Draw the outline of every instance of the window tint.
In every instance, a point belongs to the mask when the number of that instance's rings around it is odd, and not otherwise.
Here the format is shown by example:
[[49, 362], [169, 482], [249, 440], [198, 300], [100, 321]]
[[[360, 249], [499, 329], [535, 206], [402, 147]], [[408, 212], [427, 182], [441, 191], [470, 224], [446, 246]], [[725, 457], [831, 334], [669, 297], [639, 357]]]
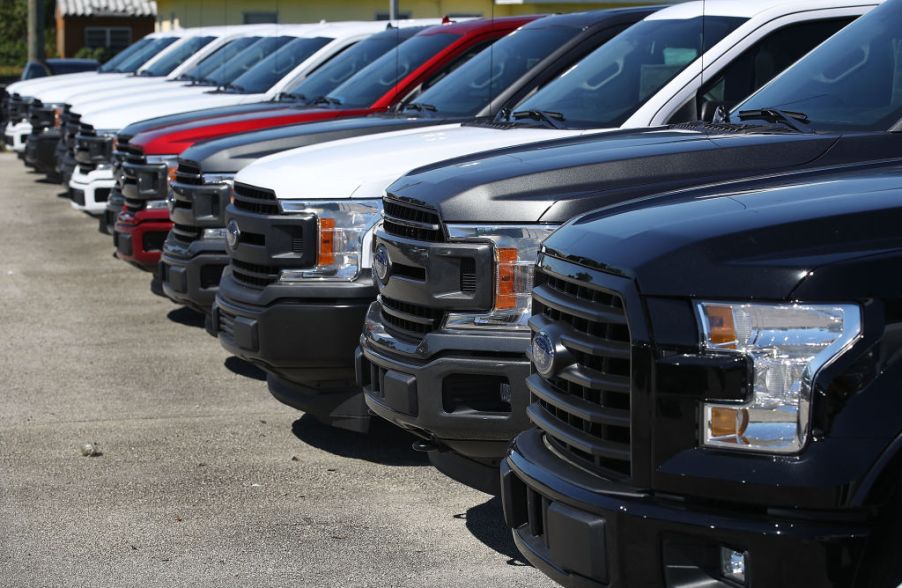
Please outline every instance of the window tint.
[[627, 29], [597, 49], [557, 79], [515, 108], [515, 111], [535, 110], [558, 113], [567, 126], [580, 127], [614, 127], [622, 125], [632, 114], [666, 84], [712, 46], [738, 27], [746, 19], [729, 17], [699, 17], [680, 20], [644, 20]]
[[141, 66], [178, 40], [176, 37], [167, 37], [154, 39], [149, 43], [120, 63], [113, 71], [121, 73], [133, 73]]
[[379, 33], [359, 42], [317, 69], [306, 78], [286, 88], [285, 93], [297, 95], [300, 99], [311, 100], [324, 96], [349, 79], [378, 58], [394, 48], [409, 37], [412, 33], [407, 29], [396, 29], [388, 33]]
[[210, 75], [218, 68], [229, 62], [246, 49], [256, 42], [260, 40], [260, 37], [242, 37], [233, 40], [221, 46], [203, 59], [185, 73], [181, 75], [179, 79], [187, 80], [198, 81]]
[[216, 37], [208, 36], [202, 37], [194, 37], [189, 39], [163, 56], [141, 72], [142, 75], [151, 76], [163, 76], [167, 75], [213, 40]]
[[772, 108], [801, 112], [807, 115], [813, 128], [823, 130], [887, 130], [902, 117], [902, 2], [889, 2], [876, 8], [835, 35], [749, 99], [734, 109], [734, 115], [742, 110]]
[[204, 82], [212, 85], [221, 86], [226, 85], [253, 68], [269, 56], [278, 52], [295, 38], [288, 36], [266, 37], [261, 38], [232, 59], [222, 64], [204, 78]]
[[454, 42], [459, 36], [449, 33], [437, 33], [439, 34], [417, 35], [401, 44], [397, 49], [385, 54], [330, 93], [329, 97], [337, 101], [344, 106], [365, 108], [370, 106], [395, 87], [398, 82], [418, 68], [437, 53]]
[[34, 62], [28, 62], [21, 75], [20, 79], [25, 80], [34, 79], [48, 76], [50, 73], [44, 65]]
[[854, 17], [792, 24], [773, 32], [745, 51], [712, 79], [707, 82], [701, 91], [702, 101], [723, 102], [734, 105], [757, 90], [818, 45], [854, 20]]
[[439, 113], [463, 116], [474, 115], [501, 92], [574, 36], [576, 31], [568, 27], [553, 26], [534, 28], [530, 27], [516, 31], [484, 49], [469, 61], [437, 83], [417, 98], [416, 102], [433, 105]]
[[298, 65], [305, 61], [317, 51], [334, 39], [324, 37], [314, 38], [297, 38], [287, 44], [258, 63], [248, 71], [239, 77], [235, 78], [232, 84], [237, 91], [248, 93], [264, 93], [289, 73]]
[[107, 72], [114, 71], [119, 65], [121, 63], [131, 58], [131, 56], [135, 54], [151, 43], [151, 39], [145, 37], [121, 51], [101, 66], [99, 72]]

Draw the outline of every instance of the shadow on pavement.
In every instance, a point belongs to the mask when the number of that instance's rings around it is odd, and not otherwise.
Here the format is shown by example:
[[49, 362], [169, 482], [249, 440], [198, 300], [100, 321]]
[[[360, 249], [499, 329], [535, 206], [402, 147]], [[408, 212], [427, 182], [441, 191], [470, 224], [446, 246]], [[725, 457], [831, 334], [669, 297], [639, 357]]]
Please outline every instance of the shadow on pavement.
[[205, 315], [187, 307], [181, 307], [170, 311], [167, 315], [168, 319], [176, 323], [187, 326], [204, 328], [205, 320]]
[[501, 498], [496, 496], [483, 503], [472, 507], [462, 514], [454, 515], [457, 519], [465, 519], [467, 528], [474, 537], [490, 548], [508, 558], [507, 564], [517, 566], [529, 566], [528, 562], [521, 556], [514, 543], [510, 530], [505, 524], [503, 518]]
[[256, 380], [266, 381], [266, 373], [261, 369], [248, 362], [234, 356], [231, 356], [224, 361], [224, 366], [230, 371], [236, 374]]
[[359, 459], [390, 466], [412, 466], [429, 465], [426, 454], [414, 451], [411, 447], [416, 438], [399, 428], [376, 417], [372, 418], [369, 433], [357, 433], [324, 425], [307, 413], [292, 424], [292, 431], [298, 439], [316, 448], [341, 457]]

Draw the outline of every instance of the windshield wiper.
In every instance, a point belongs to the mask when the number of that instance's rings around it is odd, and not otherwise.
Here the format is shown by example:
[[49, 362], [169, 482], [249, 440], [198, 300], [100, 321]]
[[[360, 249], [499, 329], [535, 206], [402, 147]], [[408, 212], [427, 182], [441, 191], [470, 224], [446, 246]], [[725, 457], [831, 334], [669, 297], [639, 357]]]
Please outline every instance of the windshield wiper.
[[337, 105], [335, 106], [341, 105], [341, 100], [328, 96], [321, 96], [314, 99], [313, 104]]
[[536, 121], [543, 122], [556, 129], [560, 129], [564, 127], [560, 123], [564, 121], [565, 119], [564, 115], [559, 112], [538, 110], [526, 110], [522, 111], [516, 111], [511, 115], [514, 120], [531, 119]]
[[802, 112], [782, 110], [775, 108], [764, 108], [760, 109], [753, 109], [741, 111], [738, 113], [740, 120], [765, 120], [771, 122], [780, 122], [799, 132], [808, 132], [808, 126], [810, 122], [808, 115]]
[[236, 93], [240, 93], [242, 94], [247, 93], [246, 89], [239, 85], [230, 82], [220, 86], [220, 89], [227, 91], [232, 91]]
[[414, 110], [420, 112], [428, 111], [431, 112], [437, 112], [437, 108], [432, 104], [415, 102], [411, 102], [405, 106], [404, 110]]
[[276, 101], [283, 102], [309, 102], [306, 96], [300, 93], [282, 92], [276, 97]]

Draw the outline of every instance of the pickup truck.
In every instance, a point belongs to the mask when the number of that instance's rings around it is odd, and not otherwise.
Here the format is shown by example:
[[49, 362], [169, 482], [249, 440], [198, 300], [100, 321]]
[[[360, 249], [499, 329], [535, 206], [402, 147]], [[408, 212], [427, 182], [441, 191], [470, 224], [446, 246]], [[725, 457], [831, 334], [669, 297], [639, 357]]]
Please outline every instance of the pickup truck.
[[[532, 298], [530, 401], [525, 408], [533, 427], [518, 435], [501, 467], [502, 508], [517, 545], [528, 561], [563, 586], [896, 586], [902, 584], [902, 403], [897, 372], [902, 342], [895, 337], [900, 286], [895, 270], [902, 267], [902, 164], [836, 169], [781, 179], [766, 178], [654, 197], [646, 202], [614, 206], [573, 220], [547, 239], [539, 255]], [[817, 122], [823, 112], [806, 101], [805, 111]]]
[[171, 184], [173, 203], [169, 214], [174, 225], [164, 244], [159, 273], [163, 292], [172, 300], [208, 314], [214, 300], [222, 270], [228, 263], [225, 239], [225, 208], [231, 195], [233, 178], [240, 169], [263, 156], [298, 147], [401, 129], [437, 125], [455, 121], [489, 118], [512, 106], [568, 69], [586, 54], [657, 8], [605, 10], [550, 16], [530, 22], [487, 48], [421, 94], [398, 104], [392, 112], [378, 115], [298, 125], [234, 135], [197, 144], [181, 154], [175, 180]]
[[[300, 120], [321, 120], [359, 115], [386, 109], [397, 100], [439, 79], [468, 60], [481, 49], [536, 17], [525, 16], [485, 20], [476, 20], [426, 29], [398, 46], [397, 50], [385, 54], [333, 90], [320, 107], [295, 110], [285, 116], [284, 124]], [[123, 165], [122, 193], [125, 198], [125, 206], [117, 219], [113, 235], [118, 257], [144, 269], [156, 269], [163, 243], [170, 228], [168, 209], [168, 169], [174, 175], [177, 165], [177, 154], [149, 155], [136, 137], [129, 144], [130, 156]], [[184, 147], [217, 131], [227, 131], [203, 119], [180, 134], [173, 128], [147, 133], [148, 147], [156, 147], [152, 140], [163, 132], [168, 140], [159, 142], [170, 147]], [[281, 117], [269, 111], [264, 119], [255, 118], [250, 124], [259, 127], [276, 125]], [[238, 124], [248, 124], [244, 116]], [[334, 98], [331, 94], [340, 95], [342, 99]]]
[[[831, 2], [779, 2], [747, 4], [708, 1], [683, 3], [655, 12], [591, 53], [566, 73], [493, 121], [414, 129], [311, 146], [266, 157], [240, 171], [234, 180], [235, 199], [227, 209], [230, 265], [224, 270], [209, 324], [227, 350], [266, 369], [270, 390], [277, 398], [337, 425], [362, 431], [368, 427], [369, 413], [355, 380], [354, 356], [360, 324], [377, 293], [371, 272], [373, 228], [382, 217], [382, 195], [390, 182], [414, 166], [493, 148], [589, 134], [618, 125], [647, 126], [658, 121], [696, 119], [702, 102], [737, 100], [764, 83], [832, 33], [872, 7]], [[266, 241], [268, 235], [286, 234], [304, 234], [304, 240]], [[472, 172], [483, 167], [475, 158]], [[757, 67], [766, 60], [771, 67]]]
[[[357, 367], [370, 410], [421, 436], [432, 461], [449, 476], [482, 489], [498, 490], [497, 466], [513, 436], [527, 427], [529, 365], [525, 355], [530, 343], [530, 309], [530, 289], [537, 252], [542, 239], [573, 216], [590, 210], [707, 183], [845, 166], [863, 162], [900, 159], [902, 135], [893, 131], [902, 120], [902, 101], [885, 79], [892, 79], [895, 63], [883, 58], [902, 34], [902, 20], [893, 21], [902, 9], [902, 1], [892, 0], [845, 28], [714, 124], [693, 123], [599, 139], [582, 138], [467, 157], [415, 170], [389, 186], [384, 202], [385, 221], [376, 234], [373, 268], [380, 297], [368, 310]], [[606, 385], [607, 374], [619, 385], [624, 356], [618, 344], [623, 333], [613, 322], [610, 332], [590, 332], [594, 337], [611, 337], [613, 352], [589, 372], [567, 372], [554, 382], [565, 391]], [[573, 348], [588, 356], [606, 351], [581, 338]], [[559, 294], [550, 292], [549, 305]]]

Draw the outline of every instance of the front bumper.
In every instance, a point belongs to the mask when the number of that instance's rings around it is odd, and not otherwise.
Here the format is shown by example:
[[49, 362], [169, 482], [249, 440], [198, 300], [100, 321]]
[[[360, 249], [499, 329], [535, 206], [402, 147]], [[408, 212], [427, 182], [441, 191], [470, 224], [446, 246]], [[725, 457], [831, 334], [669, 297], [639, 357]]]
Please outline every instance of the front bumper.
[[501, 465], [502, 498], [505, 521], [512, 530], [517, 547], [530, 563], [561, 585], [576, 587], [601, 586], [666, 586], [670, 587], [709, 586], [735, 587], [741, 585], [724, 579], [720, 567], [721, 547], [746, 554], [746, 586], [852, 586], [871, 528], [860, 519], [820, 512], [793, 511], [793, 517], [769, 515], [757, 509], [731, 505], [706, 505], [687, 497], [660, 497], [622, 487], [571, 465], [549, 449], [538, 430], [532, 428], [517, 437], [506, 460]]
[[180, 241], [171, 232], [164, 243], [160, 266], [160, 275], [163, 293], [173, 301], [204, 313], [210, 314], [217, 293], [222, 273], [229, 262], [225, 239], [198, 239], [188, 244]]
[[118, 192], [114, 188], [106, 205], [103, 213], [99, 217], [99, 223], [98, 230], [102, 233], [112, 235], [115, 231], [115, 227], [116, 221], [125, 204], [125, 198]]
[[111, 169], [98, 169], [85, 174], [76, 166], [68, 185], [71, 204], [73, 208], [96, 215], [104, 214], [106, 210], [115, 181]]
[[5, 145], [8, 149], [11, 149], [15, 152], [24, 155], [27, 138], [31, 134], [32, 128], [31, 123], [22, 121], [14, 125], [7, 125], [4, 135]]
[[160, 260], [163, 244], [172, 225], [168, 209], [147, 209], [132, 213], [126, 209], [121, 212], [117, 218], [113, 236], [117, 257], [147, 271], [154, 271]]
[[[226, 350], [261, 367], [289, 384], [305, 389], [305, 395], [328, 394], [344, 394], [351, 391], [362, 399], [355, 380], [354, 352], [367, 308], [375, 296], [375, 289], [369, 276], [347, 283], [273, 284], [260, 289], [244, 286], [231, 277], [231, 268], [227, 267], [220, 282], [220, 288], [213, 306], [210, 327]], [[299, 400], [291, 405], [313, 413], [314, 406], [302, 406], [303, 396], [297, 395]]]
[[27, 137], [25, 152], [25, 161], [37, 171], [51, 177], [56, 178], [57, 174], [56, 149], [61, 137], [60, 129], [47, 129], [37, 134], [33, 133]]
[[[526, 411], [530, 396], [524, 382], [530, 370], [525, 354], [529, 341], [528, 333], [493, 331], [474, 332], [441, 330], [430, 333], [416, 343], [397, 338], [384, 328], [379, 301], [371, 305], [366, 318], [357, 359], [358, 379], [363, 386], [367, 405], [375, 413], [400, 427], [473, 461], [474, 470], [483, 470], [486, 465], [492, 468], [492, 486], [497, 480], [497, 465], [514, 436], [529, 426]], [[459, 480], [473, 486], [473, 481]]]

